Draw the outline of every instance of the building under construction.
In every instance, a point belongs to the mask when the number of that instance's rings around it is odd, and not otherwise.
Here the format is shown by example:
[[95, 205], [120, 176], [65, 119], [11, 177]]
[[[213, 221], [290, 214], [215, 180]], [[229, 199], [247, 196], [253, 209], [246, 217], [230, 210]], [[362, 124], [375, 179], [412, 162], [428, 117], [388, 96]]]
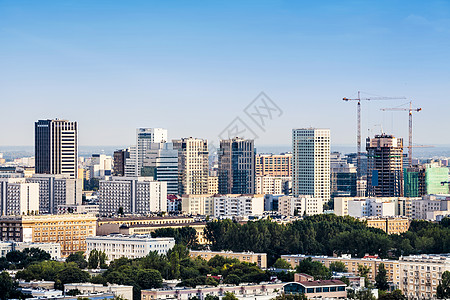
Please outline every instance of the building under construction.
[[366, 147], [368, 154], [368, 163], [367, 186], [368, 196], [375, 197], [403, 197], [403, 139], [394, 137], [391, 135], [382, 134], [380, 135], [376, 135], [375, 138], [367, 138], [366, 143]]

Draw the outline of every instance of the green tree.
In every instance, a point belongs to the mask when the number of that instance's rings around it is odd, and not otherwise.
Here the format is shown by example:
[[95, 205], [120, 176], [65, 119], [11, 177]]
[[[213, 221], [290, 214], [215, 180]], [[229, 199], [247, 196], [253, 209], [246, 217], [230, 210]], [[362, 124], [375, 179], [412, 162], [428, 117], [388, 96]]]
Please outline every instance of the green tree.
[[442, 275], [442, 278], [437, 288], [437, 294], [436, 294], [438, 299], [449, 299], [450, 297], [450, 273], [449, 271], [445, 271]]
[[229, 292], [225, 292], [225, 294], [222, 298], [222, 300], [238, 300], [238, 299], [233, 293]]
[[224, 283], [227, 284], [232, 284], [236, 285], [241, 283], [241, 279], [238, 275], [234, 274], [232, 274], [228, 275], [224, 280]]
[[343, 262], [339, 261], [336, 261], [331, 263], [329, 269], [333, 272], [347, 272], [347, 268]]
[[88, 263], [88, 267], [91, 269], [96, 269], [99, 265], [99, 252], [95, 249], [93, 249], [89, 254]]
[[362, 265], [363, 264], [358, 264], [358, 274], [360, 277], [364, 277], [365, 285], [367, 287], [369, 287], [370, 283], [368, 276], [367, 276], [371, 269], [370, 267]]
[[273, 265], [274, 268], [283, 269], [292, 269], [291, 265], [285, 260], [281, 258], [278, 258]]
[[206, 280], [206, 284], [212, 286], [217, 286], [219, 283], [215, 278], [211, 277], [207, 277]]
[[379, 289], [384, 291], [388, 290], [389, 287], [387, 275], [387, 272], [383, 263], [382, 262], [379, 266], [379, 269], [377, 274], [375, 278], [376, 286]]
[[99, 254], [99, 267], [102, 269], [106, 269], [107, 267], [106, 260], [107, 262], [107, 256], [105, 252], [104, 251], [100, 251], [98, 252]]
[[68, 263], [62, 271], [58, 273], [58, 279], [62, 281], [61, 282], [62, 284], [71, 283], [88, 282], [90, 278], [89, 274], [86, 272], [80, 269], [76, 264], [77, 263]]
[[215, 295], [208, 294], [207, 296], [206, 294], [205, 300], [219, 300], [219, 297], [217, 296], [213, 296]]
[[162, 277], [160, 272], [156, 270], [152, 269], [143, 269], [145, 270], [140, 270], [137, 274], [137, 279], [136, 281], [139, 286], [143, 289], [159, 288], [162, 287], [163, 278]]
[[339, 280], [343, 282], [348, 286], [350, 285], [350, 281], [349, 278], [348, 278], [344, 276], [340, 277]]
[[376, 300], [376, 298], [372, 293], [370, 289], [366, 289], [364, 290], [358, 291], [356, 294], [356, 299], [359, 300]]
[[378, 300], [407, 300], [407, 297], [402, 294], [401, 290], [399, 290], [397, 289], [390, 293], [386, 293], [382, 294], [379, 295]]
[[316, 261], [313, 261], [312, 258], [308, 257], [308, 258], [301, 260], [299, 264], [296, 269], [298, 273], [304, 273], [313, 276], [315, 280], [319, 280], [330, 279], [331, 277], [331, 273], [329, 269], [320, 262]]
[[171, 276], [173, 279], [177, 279], [180, 278], [180, 262], [179, 253], [176, 251], [170, 251], [172, 252], [168, 253], [168, 257], [170, 265], [170, 270]]
[[6, 271], [3, 271], [0, 275], [0, 299], [5, 300], [11, 298], [11, 296], [16, 290], [17, 286], [10, 276]]
[[73, 262], [77, 264], [79, 268], [84, 269], [88, 266], [88, 262], [86, 261], [85, 256], [83, 251], [79, 251], [69, 255], [66, 259], [66, 263]]
[[64, 293], [67, 295], [70, 296], [76, 296], [81, 294], [80, 290], [76, 289], [72, 289]]

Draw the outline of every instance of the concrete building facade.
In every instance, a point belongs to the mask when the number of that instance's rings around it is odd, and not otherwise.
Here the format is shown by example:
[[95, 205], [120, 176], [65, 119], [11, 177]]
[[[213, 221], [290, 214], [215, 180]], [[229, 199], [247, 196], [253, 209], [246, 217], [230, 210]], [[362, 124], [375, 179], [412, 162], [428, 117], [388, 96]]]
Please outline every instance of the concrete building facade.
[[7, 215], [39, 214], [39, 185], [35, 183], [27, 183], [25, 178], [0, 178], [0, 212], [2, 216]]

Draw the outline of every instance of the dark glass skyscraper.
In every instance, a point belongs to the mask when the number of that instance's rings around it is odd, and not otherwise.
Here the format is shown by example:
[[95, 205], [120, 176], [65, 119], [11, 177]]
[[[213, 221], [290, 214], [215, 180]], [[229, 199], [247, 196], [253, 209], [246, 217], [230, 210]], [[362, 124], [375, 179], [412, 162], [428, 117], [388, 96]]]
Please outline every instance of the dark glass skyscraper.
[[78, 168], [77, 164], [78, 154], [77, 131], [77, 122], [72, 122], [65, 120], [54, 119], [56, 120], [40, 120], [35, 123], [35, 172], [38, 174], [66, 174], [70, 176], [70, 178], [77, 178], [77, 172]]

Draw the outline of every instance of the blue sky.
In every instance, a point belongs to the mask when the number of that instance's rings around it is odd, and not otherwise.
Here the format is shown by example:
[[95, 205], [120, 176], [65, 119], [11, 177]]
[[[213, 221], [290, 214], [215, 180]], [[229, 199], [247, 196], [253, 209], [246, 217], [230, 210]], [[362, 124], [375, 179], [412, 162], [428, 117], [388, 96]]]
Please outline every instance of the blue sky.
[[331, 128], [333, 144], [353, 144], [355, 140], [356, 105], [341, 101], [342, 97], [355, 97], [358, 89], [372, 95], [405, 96], [409, 100], [363, 102], [363, 135], [379, 133], [381, 124], [385, 132], [407, 138], [407, 113], [381, 113], [379, 108], [400, 106], [411, 99], [424, 110], [415, 116], [415, 142], [422, 144], [449, 144], [450, 72], [450, 1], [152, 1], [0, 1], [0, 145], [33, 145], [34, 120], [59, 117], [79, 121], [79, 145], [122, 145], [134, 143], [135, 127], [163, 127], [168, 129], [170, 138], [193, 136], [216, 140], [219, 133], [237, 116], [246, 117], [242, 110], [263, 90], [282, 110], [284, 114], [268, 123], [265, 132], [259, 130], [256, 145], [290, 145], [291, 129], [310, 126]]

